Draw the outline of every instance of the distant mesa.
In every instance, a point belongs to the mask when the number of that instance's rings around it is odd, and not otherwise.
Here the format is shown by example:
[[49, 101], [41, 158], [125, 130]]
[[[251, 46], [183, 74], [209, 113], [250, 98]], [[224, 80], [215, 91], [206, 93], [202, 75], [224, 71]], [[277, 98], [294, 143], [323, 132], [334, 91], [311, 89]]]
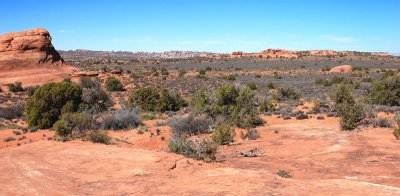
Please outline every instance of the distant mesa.
[[26, 70], [27, 69], [46, 67], [50, 68], [64, 64], [64, 60], [56, 50], [52, 44], [52, 39], [49, 33], [46, 29], [40, 28], [33, 29], [19, 32], [14, 32], [6, 33], [0, 36], [0, 71], [13, 71], [22, 69]]

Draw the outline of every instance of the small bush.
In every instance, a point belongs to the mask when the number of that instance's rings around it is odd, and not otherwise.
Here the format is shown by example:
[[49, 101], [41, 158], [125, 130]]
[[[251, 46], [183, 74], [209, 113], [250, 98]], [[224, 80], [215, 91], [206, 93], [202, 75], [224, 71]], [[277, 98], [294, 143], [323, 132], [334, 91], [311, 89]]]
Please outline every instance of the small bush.
[[185, 156], [185, 157], [194, 158], [198, 160], [210, 161], [214, 161], [216, 159], [215, 155], [217, 150], [217, 145], [209, 140], [203, 139], [192, 141], [183, 137], [178, 137], [170, 139], [168, 147], [170, 151], [171, 152]]
[[290, 175], [289, 171], [281, 169], [282, 170], [279, 170], [276, 174], [281, 177], [286, 178], [292, 178], [291, 173]]
[[342, 130], [351, 130], [355, 129], [358, 125], [364, 118], [364, 114], [362, 105], [358, 104], [356, 104], [354, 99], [351, 94], [351, 88], [349, 85], [343, 84], [339, 84], [334, 90], [332, 96], [333, 101], [334, 100], [335, 104], [335, 108], [337, 111], [340, 118], [340, 125]]
[[300, 94], [295, 90], [291, 88], [283, 87], [285, 88], [279, 88], [277, 92], [274, 96], [274, 100], [275, 99], [279, 101], [296, 100], [298, 100], [300, 98]]
[[393, 134], [397, 140], [400, 140], [400, 120], [398, 121], [397, 122], [397, 128], [394, 129]]
[[212, 123], [211, 119], [204, 115], [199, 115], [189, 114], [188, 116], [180, 117], [176, 117], [170, 120], [168, 123], [171, 129], [172, 133], [172, 135], [177, 137], [194, 135], [196, 134], [207, 133], [210, 129], [210, 127]]
[[256, 139], [260, 138], [260, 136], [257, 130], [258, 129], [249, 129], [245, 132], [241, 131], [241, 136], [240, 134], [241, 139], [246, 140], [244, 139], [253, 140], [258, 140]]
[[125, 90], [123, 85], [122, 84], [118, 79], [113, 77], [109, 77], [106, 82], [105, 85], [106, 89], [109, 91], [123, 91]]
[[169, 74], [168, 70], [164, 67], [162, 68], [161, 69], [161, 75], [165, 75], [163, 76], [169, 75]]
[[229, 85], [218, 88], [214, 93], [214, 100], [212, 104], [211, 115], [213, 116], [217, 116], [219, 115], [229, 120], [233, 124], [241, 128], [246, 127], [251, 127], [263, 124], [262, 120], [258, 117], [257, 104], [255, 98], [255, 93], [248, 88], [238, 88], [233, 85]]
[[106, 109], [112, 105], [112, 101], [109, 95], [102, 89], [98, 87], [93, 87], [93, 86], [90, 88], [84, 88], [82, 92], [82, 100], [83, 102], [79, 105], [79, 109], [82, 111], [93, 114], [102, 112], [108, 110]]
[[234, 74], [228, 74], [230, 75], [226, 75], [221, 78], [232, 81], [236, 80], [236, 75]]
[[20, 135], [23, 134], [19, 131], [15, 131], [14, 129], [13, 134], [16, 135]]
[[230, 125], [226, 123], [222, 123], [215, 128], [211, 136], [212, 140], [213, 141], [217, 144], [222, 145], [226, 145], [232, 143], [234, 139], [235, 134], [234, 130]]
[[383, 128], [388, 128], [392, 127], [392, 122], [393, 124], [392, 120], [385, 118], [377, 118], [374, 122], [374, 126], [380, 127]]
[[102, 122], [102, 128], [108, 130], [108, 129], [115, 130], [121, 130], [125, 129], [134, 128], [140, 125], [142, 121], [141, 120], [140, 114], [138, 110], [128, 109], [119, 109], [114, 112], [114, 113], [104, 116]]
[[7, 137], [3, 139], [4, 142], [8, 142], [16, 140], [14, 137]]
[[376, 83], [373, 83], [372, 86], [371, 90], [369, 94], [371, 98], [371, 102], [374, 104], [384, 105], [391, 106], [400, 106], [400, 76], [392, 76], [394, 77], [389, 77], [385, 78], [381, 81]]
[[27, 114], [29, 126], [37, 126], [42, 129], [52, 127], [55, 122], [59, 119], [62, 113], [71, 112], [76, 111], [78, 107], [81, 102], [82, 89], [77, 85], [75, 85], [69, 82], [61, 82], [59, 83], [49, 83], [44, 85], [40, 87], [35, 91], [34, 95], [29, 98], [26, 104], [25, 110]]
[[85, 131], [93, 129], [94, 121], [93, 123], [92, 116], [84, 113], [67, 113], [62, 115], [61, 119], [56, 122], [53, 127], [55, 129], [56, 133], [57, 136], [65, 138], [76, 137], [81, 137], [85, 135], [86, 135]]
[[26, 93], [27, 91], [28, 96], [31, 96], [35, 93], [36, 89], [40, 88], [38, 87], [40, 86], [29, 86], [25, 88]]
[[100, 81], [99, 83], [98, 79], [92, 79], [91, 77], [85, 76], [86, 77], [81, 77], [80, 80], [80, 85], [82, 88], [86, 88], [90, 89], [94, 88], [96, 89], [100, 88]]
[[90, 131], [87, 136], [87, 140], [92, 142], [94, 143], [98, 143], [107, 144], [107, 145], [111, 144], [111, 138], [106, 131], [94, 130], [92, 131]]
[[22, 83], [20, 82], [17, 82], [13, 83], [7, 85], [9, 91], [12, 92], [23, 92], [24, 90], [22, 86]]
[[170, 111], [177, 111], [181, 108], [187, 105], [186, 101], [181, 97], [179, 93], [170, 93], [167, 89], [160, 90], [156, 88], [150, 87], [144, 87], [146, 88], [141, 88], [134, 91], [129, 97], [128, 101], [128, 105], [132, 107], [139, 107], [145, 111], [157, 111], [161, 112]]
[[178, 76], [181, 77], [183, 77], [187, 72], [184, 70], [179, 70]]
[[268, 89], [275, 89], [275, 86], [273, 82], [268, 82], [266, 86]]
[[256, 90], [257, 88], [256, 84], [253, 82], [249, 82], [251, 83], [247, 83], [247, 87], [251, 90]]
[[191, 104], [195, 113], [199, 113], [206, 112], [210, 110], [209, 105], [211, 104], [210, 95], [208, 95], [205, 89], [198, 89], [192, 98], [191, 103]]
[[0, 118], [8, 119], [9, 120], [17, 118], [22, 116], [24, 111], [24, 105], [22, 104], [15, 104], [5, 107], [1, 107], [0, 110]]
[[298, 120], [310, 119], [309, 118], [309, 116], [307, 114], [301, 113], [297, 115], [296, 118]]
[[206, 74], [206, 70], [201, 69], [197, 72], [201, 75], [205, 75]]

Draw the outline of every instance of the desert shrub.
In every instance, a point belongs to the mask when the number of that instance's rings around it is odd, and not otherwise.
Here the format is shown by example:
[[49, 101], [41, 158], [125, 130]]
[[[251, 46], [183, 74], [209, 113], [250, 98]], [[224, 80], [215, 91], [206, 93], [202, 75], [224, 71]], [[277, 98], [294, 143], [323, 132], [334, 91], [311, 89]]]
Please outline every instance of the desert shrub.
[[144, 112], [140, 114], [140, 117], [144, 120], [153, 120], [157, 117], [151, 112]]
[[28, 96], [32, 96], [35, 92], [38, 87], [39, 89], [39, 86], [29, 86], [25, 88], [26, 93], [27, 91]]
[[276, 94], [274, 94], [273, 98], [279, 101], [296, 100], [298, 100], [300, 97], [300, 93], [299, 93], [295, 90], [292, 88], [286, 87], [282, 87], [284, 88], [279, 88]]
[[183, 137], [175, 137], [177, 138], [173, 138], [170, 140], [168, 145], [170, 152], [183, 155], [187, 157], [195, 157], [196, 153], [192, 142]]
[[261, 113], [270, 111], [270, 109], [268, 107], [268, 99], [265, 97], [261, 97], [259, 98], [258, 99], [258, 109], [260, 113], [261, 111]]
[[317, 77], [314, 82], [316, 84], [321, 84], [319, 85], [323, 84], [325, 79], [320, 77]]
[[400, 138], [400, 120], [398, 120], [397, 123], [397, 128], [394, 129], [393, 134], [398, 141]]
[[42, 129], [43, 128], [50, 128], [60, 117], [62, 113], [71, 112], [76, 111], [78, 107], [81, 102], [81, 98], [82, 90], [78, 85], [73, 84], [69, 82], [62, 82], [58, 83], [49, 83], [42, 86], [37, 89], [32, 97], [29, 98], [26, 104], [25, 110], [27, 115], [28, 121], [29, 126], [37, 126]]
[[236, 80], [236, 75], [234, 74], [230, 74], [228, 75], [222, 76], [222, 79], [224, 79], [232, 81]]
[[15, 135], [20, 135], [23, 134], [19, 131], [14, 130], [13, 133]]
[[95, 143], [110, 144], [111, 144], [111, 138], [106, 131], [94, 130], [92, 131], [90, 131], [87, 135], [87, 140], [92, 142]]
[[107, 110], [107, 108], [111, 106], [112, 102], [109, 96], [103, 89], [97, 87], [94, 87], [90, 88], [84, 88], [82, 91], [82, 102], [79, 107], [79, 109], [88, 113], [98, 113]]
[[180, 110], [180, 108], [187, 106], [187, 103], [186, 102], [178, 92], [174, 93], [170, 93], [168, 90], [164, 89], [160, 91], [160, 99], [157, 106], [157, 111], [163, 112], [168, 111], [176, 111]]
[[183, 77], [187, 72], [184, 70], [179, 70], [178, 76], [181, 77]]
[[309, 118], [309, 116], [307, 114], [301, 113], [297, 115], [296, 118], [298, 120], [310, 119]]
[[343, 131], [344, 130], [351, 130], [355, 129], [358, 125], [358, 124], [364, 117], [362, 110], [362, 106], [357, 104], [350, 104], [347, 102], [342, 104], [338, 107], [340, 108], [338, 112], [338, 113], [340, 117], [340, 125]]
[[276, 79], [282, 79], [282, 76], [278, 75], [278, 73], [276, 72], [273, 73], [273, 78]]
[[81, 77], [80, 80], [80, 86], [83, 88], [87, 88], [91, 89], [92, 88], [96, 88], [96, 89], [100, 88], [100, 81], [99, 83], [98, 79], [92, 79], [92, 77], [84, 76], [86, 77]]
[[262, 120], [259, 118], [257, 110], [257, 104], [255, 98], [255, 93], [248, 88], [244, 88], [240, 89], [232, 85], [229, 85], [218, 88], [214, 93], [214, 100], [212, 104], [211, 115], [215, 117], [216, 116], [221, 116], [225, 118], [235, 125], [239, 127], [250, 127], [258, 125], [263, 124]]
[[202, 89], [197, 90], [191, 100], [191, 105], [195, 113], [200, 113], [205, 112], [210, 110], [209, 105], [211, 104], [210, 95], [207, 94], [206, 90], [202, 88]]
[[371, 99], [371, 102], [374, 104], [384, 105], [391, 106], [400, 106], [400, 76], [397, 76], [393, 77], [389, 77], [385, 78], [381, 81], [376, 83], [373, 83], [372, 86], [371, 90], [369, 94]]
[[268, 82], [266, 86], [268, 89], [275, 89], [275, 86], [273, 82]]
[[85, 135], [85, 131], [92, 129], [94, 124], [93, 120], [91, 115], [83, 113], [67, 113], [62, 115], [61, 119], [56, 122], [53, 127], [53, 128], [56, 132], [56, 136], [64, 138], [75, 137], [81, 137]]
[[292, 177], [289, 171], [281, 169], [276, 173], [276, 174], [281, 177], [286, 178], [292, 178]]
[[331, 83], [336, 84], [342, 83], [345, 79], [345, 77], [339, 76], [335, 76], [331, 78]]
[[170, 152], [177, 153], [175, 154], [180, 154], [186, 157], [193, 158], [200, 160], [208, 161], [212, 161], [216, 159], [215, 155], [217, 150], [217, 145], [211, 141], [204, 139], [193, 141], [183, 137], [175, 137], [170, 140], [168, 145]]
[[16, 104], [12, 105], [4, 107], [0, 107], [0, 118], [8, 119], [10, 120], [15, 118], [20, 117], [23, 115], [24, 109], [24, 104]]
[[241, 136], [240, 134], [241, 139], [246, 140], [244, 139], [253, 140], [258, 140], [256, 139], [260, 138], [260, 136], [257, 130], [258, 129], [248, 129], [248, 130], [244, 132], [242, 130], [241, 132]]
[[176, 117], [169, 120], [168, 124], [171, 129], [172, 133], [173, 136], [177, 136], [178, 137], [206, 133], [210, 130], [210, 127], [212, 123], [211, 119], [204, 115], [199, 115], [189, 114], [188, 116]]
[[394, 76], [395, 76], [395, 72], [392, 70], [383, 70], [383, 73], [381, 77], [381, 80], [384, 80], [389, 77]]
[[369, 77], [364, 77], [366, 78], [362, 78], [361, 81], [361, 82], [368, 83], [373, 83], [374, 82], [373, 78]]
[[201, 75], [205, 75], [206, 74], [206, 70], [202, 69], [198, 70], [198, 73]]
[[317, 116], [317, 120], [324, 120], [326, 118], [324, 116], [320, 115], [321, 116]]
[[8, 142], [16, 140], [15, 138], [10, 136], [11, 137], [6, 137], [2, 140], [5, 142]]
[[110, 114], [103, 116], [102, 123], [102, 128], [108, 130], [108, 129], [115, 130], [121, 130], [125, 129], [134, 128], [140, 125], [142, 121], [141, 120], [140, 113], [138, 110], [134, 109], [130, 109], [124, 108], [126, 109], [120, 109]]
[[227, 123], [221, 123], [215, 128], [211, 136], [213, 142], [220, 145], [226, 145], [232, 143], [234, 139], [235, 133], [233, 128]]
[[187, 105], [185, 100], [181, 96], [179, 93], [170, 93], [167, 89], [160, 90], [156, 88], [152, 87], [144, 87], [146, 88], [141, 88], [134, 91], [129, 97], [128, 101], [128, 105], [132, 107], [139, 107], [145, 111], [157, 111], [161, 112], [170, 111], [177, 111], [181, 108]]
[[136, 90], [129, 96], [128, 103], [130, 106], [135, 107], [139, 106], [142, 110], [147, 111], [155, 111], [157, 110], [157, 106], [160, 99], [160, 95], [158, 89], [151, 87], [146, 87], [144, 88], [140, 88]]
[[16, 83], [11, 83], [7, 85], [9, 91], [12, 92], [20, 92], [24, 91], [23, 86], [22, 88], [22, 83], [20, 82], [14, 82]]
[[351, 94], [351, 88], [349, 85], [343, 84], [339, 84], [334, 90], [332, 96], [332, 98], [335, 103], [335, 108], [340, 118], [340, 126], [342, 130], [351, 130], [355, 129], [358, 125], [358, 124], [364, 117], [363, 107], [359, 104], [356, 104], [355, 100]]
[[384, 128], [388, 128], [392, 127], [392, 122], [393, 124], [392, 120], [391, 120], [387, 118], [376, 118], [378, 119], [374, 119], [373, 124], [374, 126]]
[[105, 86], [108, 91], [123, 91], [125, 90], [123, 84], [122, 85], [121, 81], [114, 77], [109, 77], [106, 81]]
[[165, 75], [163, 76], [168, 75], [169, 75], [169, 74], [168, 70], [164, 67], [162, 67], [161, 70], [161, 75]]
[[248, 84], [247, 82], [247, 87], [251, 90], [256, 90], [257, 88], [256, 84], [253, 82], [249, 82]]

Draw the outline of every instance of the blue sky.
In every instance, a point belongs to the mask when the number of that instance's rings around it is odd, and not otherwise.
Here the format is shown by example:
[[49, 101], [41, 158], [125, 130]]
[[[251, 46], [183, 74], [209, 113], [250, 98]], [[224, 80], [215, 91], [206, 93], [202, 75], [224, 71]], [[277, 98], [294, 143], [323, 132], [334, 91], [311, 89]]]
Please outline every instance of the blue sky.
[[281, 48], [295, 50], [324, 49], [345, 50], [400, 52], [400, 0], [301, 0], [296, 1], [284, 0], [144, 0], [70, 0], [58, 1], [32, 0], [28, 1], [10, 0], [1, 0], [0, 5], [0, 12], [3, 16], [0, 22], [0, 33], [23, 30], [38, 27], [43, 27], [50, 31], [55, 47], [62, 50], [75, 49], [106, 50], [149, 51], [185, 50], [219, 52], [230, 52], [240, 50], [248, 52], [259, 51], [268, 48]]

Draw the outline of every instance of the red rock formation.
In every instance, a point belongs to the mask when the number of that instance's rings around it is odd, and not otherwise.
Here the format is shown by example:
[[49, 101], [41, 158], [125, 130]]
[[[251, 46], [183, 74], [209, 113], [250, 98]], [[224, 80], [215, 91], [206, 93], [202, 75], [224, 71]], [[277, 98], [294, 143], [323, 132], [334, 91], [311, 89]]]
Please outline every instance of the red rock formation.
[[342, 66], [337, 66], [331, 69], [330, 72], [333, 73], [347, 73], [352, 71], [352, 66], [350, 65], [340, 65]]
[[48, 31], [42, 28], [38, 28], [20, 32], [13, 32], [0, 35], [0, 71], [13, 71], [21, 69], [27, 69], [45, 67], [52, 67], [62, 65], [64, 61], [54, 47], [51, 42], [51, 37]]

